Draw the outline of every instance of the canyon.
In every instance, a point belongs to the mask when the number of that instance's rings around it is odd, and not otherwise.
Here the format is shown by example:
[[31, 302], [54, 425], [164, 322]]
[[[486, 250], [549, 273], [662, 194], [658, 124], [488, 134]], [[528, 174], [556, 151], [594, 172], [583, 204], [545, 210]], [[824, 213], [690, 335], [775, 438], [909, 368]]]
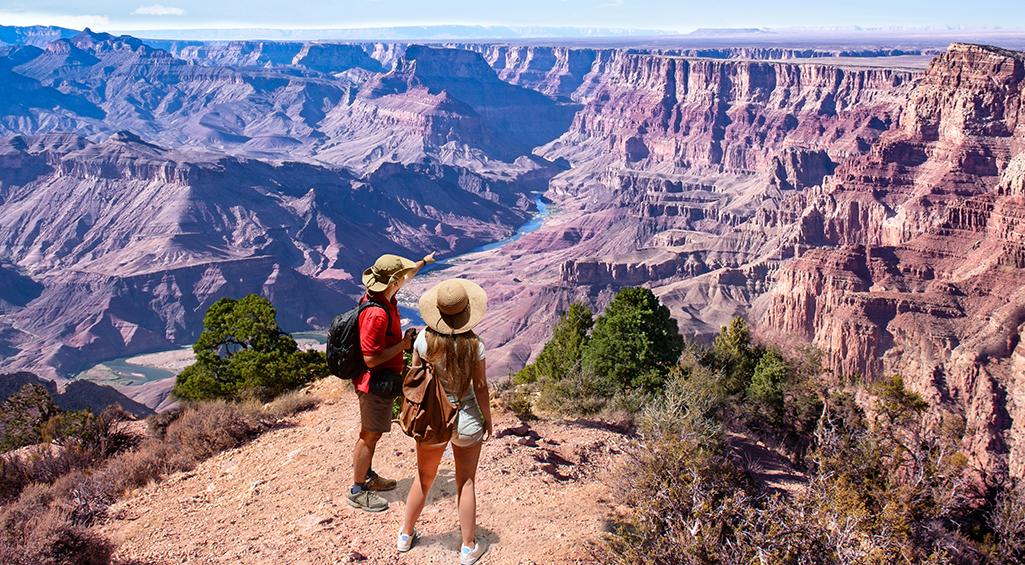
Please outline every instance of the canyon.
[[[286, 331], [322, 327], [359, 292], [358, 273], [381, 252], [459, 256], [410, 284], [401, 297], [409, 301], [442, 277], [466, 275], [489, 292], [490, 314], [481, 325], [492, 378], [513, 373], [539, 351], [560, 313], [577, 300], [599, 310], [621, 286], [648, 285], [670, 309], [687, 339], [707, 343], [733, 316], [747, 317], [763, 340], [803, 340], [821, 350], [826, 367], [840, 376], [872, 380], [897, 372], [932, 403], [950, 408], [965, 419], [964, 446], [974, 466], [990, 476], [1025, 476], [1025, 447], [1015, 441], [1025, 420], [1025, 164], [1022, 52], [971, 44], [857, 47], [714, 46], [590, 47], [509, 43], [268, 42], [149, 41], [88, 31], [61, 37], [42, 31], [0, 49], [0, 367], [64, 380], [99, 360], [190, 343], [197, 336], [205, 309], [219, 297], [258, 292], [272, 299]], [[535, 212], [534, 199], [542, 193], [554, 210], [540, 228], [498, 248], [462, 255], [465, 251], [509, 236]]]

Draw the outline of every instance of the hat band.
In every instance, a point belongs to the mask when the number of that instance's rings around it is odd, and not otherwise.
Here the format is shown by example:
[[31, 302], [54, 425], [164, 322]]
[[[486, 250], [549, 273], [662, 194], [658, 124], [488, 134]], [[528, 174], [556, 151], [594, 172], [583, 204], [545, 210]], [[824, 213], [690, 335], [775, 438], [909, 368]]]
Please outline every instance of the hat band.
[[452, 316], [457, 315], [465, 311], [469, 303], [468, 297], [464, 297], [461, 301], [447, 308], [438, 303], [438, 308], [441, 314], [448, 316]]
[[383, 274], [378, 271], [375, 267], [371, 267], [371, 274], [377, 282], [392, 280], [394, 273], [390, 274]]

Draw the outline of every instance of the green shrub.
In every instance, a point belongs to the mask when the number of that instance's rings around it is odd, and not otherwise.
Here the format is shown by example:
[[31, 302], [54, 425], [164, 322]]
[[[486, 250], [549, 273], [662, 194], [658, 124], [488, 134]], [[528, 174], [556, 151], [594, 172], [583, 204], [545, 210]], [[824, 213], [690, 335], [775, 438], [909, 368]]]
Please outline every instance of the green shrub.
[[593, 325], [592, 311], [583, 304], [573, 303], [565, 314], [563, 314], [554, 329], [552, 337], [545, 345], [535, 361], [516, 373], [513, 378], [514, 384], [526, 384], [542, 381], [558, 381], [579, 366], [583, 352], [588, 340], [588, 333]]
[[512, 388], [501, 395], [505, 402], [524, 417], [535, 413], [571, 416], [622, 413], [631, 415], [639, 411], [662, 385], [679, 358], [683, 343], [675, 322], [650, 290], [641, 288], [624, 288], [617, 293], [604, 313], [595, 322], [589, 309], [580, 304], [573, 304], [563, 316], [535, 362], [527, 366], [513, 377]]
[[506, 380], [498, 382], [495, 387], [495, 396], [505, 408], [511, 411], [522, 420], [533, 419], [537, 417], [535, 413], [534, 405], [537, 395], [537, 386], [533, 384], [515, 384], [511, 376]]
[[10, 500], [18, 496], [26, 486], [32, 483], [49, 484], [70, 473], [93, 466], [105, 459], [136, 446], [141, 438], [127, 430], [126, 424], [128, 416], [119, 406], [112, 406], [98, 416], [93, 416], [88, 410], [56, 414], [41, 426], [40, 438], [54, 445], [24, 454], [20, 457], [0, 458], [0, 501]]
[[1025, 563], [1025, 485], [1019, 480], [1006, 485], [1002, 492], [998, 495], [987, 525], [991, 527], [995, 538], [991, 542], [991, 554], [995, 557], [994, 562], [1003, 561], [1009, 563]]
[[790, 370], [785, 361], [778, 353], [770, 350], [763, 355], [754, 368], [752, 379], [747, 388], [747, 396], [762, 407], [772, 420], [779, 422], [782, 418], [785, 388], [790, 378]]
[[41, 425], [49, 419], [57, 410], [48, 392], [43, 386], [35, 384], [26, 384], [0, 405], [0, 452], [5, 452], [29, 445], [37, 444], [42, 441], [40, 430]]
[[[798, 563], [985, 562], [987, 550], [993, 562], [1014, 562], [1025, 544], [1019, 540], [1025, 531], [1025, 504], [1020, 492], [1008, 489], [989, 513], [992, 533], [984, 545], [970, 540], [981, 514], [965, 456], [958, 451], [964, 421], [946, 412], [938, 429], [927, 428], [923, 414], [929, 405], [894, 376], [868, 389], [870, 411], [867, 417], [849, 392], [840, 391], [821, 399], [815, 354], [792, 360], [770, 350], [754, 365], [746, 399], [727, 388], [734, 383], [722, 378], [721, 352], [729, 350], [722, 339], [718, 354], [707, 356], [698, 351], [686, 352], [661, 393], [638, 416], [639, 443], [630, 451], [618, 489], [620, 503], [630, 509], [612, 520], [612, 529], [596, 552], [597, 561], [612, 563]], [[771, 428], [804, 439], [811, 451], [805, 487], [787, 495], [772, 494], [756, 481], [758, 462], [745, 459], [723, 440], [729, 418], [748, 402], [773, 406]], [[744, 333], [725, 331], [735, 337]]]
[[692, 352], [684, 353], [679, 365], [675, 368], [663, 394], [653, 399], [641, 412], [638, 418], [638, 428], [646, 437], [655, 438], [691, 433], [717, 441], [721, 440], [723, 415], [722, 411], [726, 405], [726, 394], [721, 381], [713, 371], [701, 364]]
[[614, 522], [611, 534], [606, 537], [597, 557], [600, 563], [717, 563], [736, 523], [732, 516], [747, 505], [746, 480], [743, 473], [718, 450], [711, 449], [699, 434], [663, 435], [656, 440], [649, 440], [630, 451], [618, 491], [622, 493], [622, 502], [633, 511]]
[[281, 331], [276, 322], [276, 311], [267, 299], [251, 294], [239, 300], [223, 298], [214, 303], [204, 317], [204, 329], [193, 348], [196, 354], [196, 362], [185, 369], [178, 375], [174, 389], [174, 395], [187, 400], [198, 400], [218, 398], [241, 399], [251, 398], [266, 400], [328, 374], [324, 353], [300, 350], [292, 337]]
[[528, 390], [537, 390], [532, 406], [534, 412], [573, 416], [587, 416], [599, 413], [610, 403], [615, 394], [607, 389], [605, 380], [597, 377], [593, 372], [581, 367], [575, 367], [557, 380], [545, 379]]
[[585, 374], [596, 376], [596, 394], [611, 399], [616, 393], [630, 389], [636, 389], [649, 393], [655, 393], [660, 390], [671, 369], [678, 362], [683, 346], [683, 340], [669, 311], [648, 288], [625, 288], [617, 292], [604, 312], [595, 322], [590, 339], [584, 348], [581, 365]]
[[97, 459], [102, 459], [136, 446], [140, 439], [136, 434], [129, 432], [126, 425], [130, 417], [120, 406], [114, 405], [104, 410], [99, 416], [95, 416], [88, 410], [84, 410], [60, 413], [50, 418], [42, 427], [42, 436], [45, 441], [54, 443], [64, 449], [75, 449], [94, 453]]
[[725, 387], [728, 393], [735, 394], [746, 390], [751, 382], [756, 364], [762, 355], [761, 349], [752, 343], [750, 331], [744, 318], [736, 317], [728, 325], [723, 327], [714, 340], [712, 352], [712, 361], [716, 364], [716, 368], [722, 372]]

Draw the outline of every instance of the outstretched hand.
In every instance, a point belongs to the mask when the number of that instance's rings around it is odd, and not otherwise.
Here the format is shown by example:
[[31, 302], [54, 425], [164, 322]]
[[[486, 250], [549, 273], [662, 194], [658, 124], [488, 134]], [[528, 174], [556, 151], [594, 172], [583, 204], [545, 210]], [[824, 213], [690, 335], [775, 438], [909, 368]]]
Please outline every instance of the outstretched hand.
[[435, 262], [435, 256], [436, 252], [432, 252], [427, 255], [423, 257], [422, 261], [423, 261], [425, 265], [430, 264]]

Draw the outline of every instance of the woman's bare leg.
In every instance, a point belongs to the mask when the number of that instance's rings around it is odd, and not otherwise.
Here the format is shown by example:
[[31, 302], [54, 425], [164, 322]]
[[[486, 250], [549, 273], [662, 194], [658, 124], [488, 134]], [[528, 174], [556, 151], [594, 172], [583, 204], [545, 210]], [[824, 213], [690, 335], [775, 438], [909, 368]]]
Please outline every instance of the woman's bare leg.
[[469, 447], [461, 447], [453, 446], [453, 451], [455, 462], [455, 476], [458, 498], [458, 507], [462, 538], [462, 542], [465, 546], [473, 547], [475, 543], [476, 511], [475, 488], [475, 476], [482, 444], [479, 442]]
[[417, 443], [416, 447], [417, 463], [417, 474], [411, 487], [407, 498], [404, 521], [401, 532], [407, 534], [412, 534], [415, 524], [424, 508], [427, 496], [436, 477], [438, 469], [446, 444], [434, 445], [429, 445]]

